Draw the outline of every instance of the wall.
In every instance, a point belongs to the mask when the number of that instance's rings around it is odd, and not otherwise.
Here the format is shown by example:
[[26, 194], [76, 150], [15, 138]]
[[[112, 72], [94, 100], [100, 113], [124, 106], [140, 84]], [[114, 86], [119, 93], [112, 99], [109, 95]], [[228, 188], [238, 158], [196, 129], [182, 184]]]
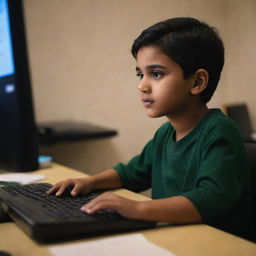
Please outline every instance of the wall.
[[248, 106], [254, 127], [256, 130], [256, 110], [255, 106], [256, 98], [256, 86], [255, 82], [256, 62], [256, 20], [256, 0], [250, 0], [242, 1], [236, 0], [230, 0], [228, 11], [228, 19], [226, 32], [228, 35], [228, 41], [226, 46], [227, 50], [226, 66], [227, 84], [226, 103], [246, 102]]
[[[63, 144], [41, 149], [43, 153], [48, 153], [53, 155], [56, 161], [90, 173], [96, 172], [109, 167], [119, 161], [126, 161], [141, 150], [143, 146], [153, 135], [155, 131], [166, 119], [151, 119], [147, 117], [138, 96], [138, 81], [135, 75], [135, 62], [129, 52], [133, 41], [143, 29], [157, 22], [171, 17], [190, 16], [197, 18], [217, 27], [227, 45], [232, 48], [228, 54], [233, 54], [237, 46], [229, 40], [235, 37], [233, 23], [234, 19], [238, 24], [236, 15], [239, 15], [238, 7], [243, 9], [243, 22], [246, 22], [246, 11], [248, 7], [251, 17], [253, 13], [250, 6], [254, 6], [254, 1], [246, 0], [241, 2], [234, 0], [125, 0], [46, 0], [42, 1], [34, 0], [25, 0], [25, 6], [29, 47], [36, 115], [38, 121], [67, 119], [85, 121], [117, 129], [120, 133], [117, 137], [100, 140]], [[230, 58], [228, 66], [229, 73], [225, 67], [219, 88], [209, 106], [221, 106], [227, 99], [232, 100], [237, 98], [226, 94], [236, 94], [232, 89], [235, 69]], [[253, 46], [252, 42], [248, 41], [238, 48], [242, 56], [246, 47]], [[243, 25], [237, 27], [240, 33]], [[240, 63], [239, 56], [234, 60]], [[244, 65], [247, 59], [245, 57], [242, 63]]]

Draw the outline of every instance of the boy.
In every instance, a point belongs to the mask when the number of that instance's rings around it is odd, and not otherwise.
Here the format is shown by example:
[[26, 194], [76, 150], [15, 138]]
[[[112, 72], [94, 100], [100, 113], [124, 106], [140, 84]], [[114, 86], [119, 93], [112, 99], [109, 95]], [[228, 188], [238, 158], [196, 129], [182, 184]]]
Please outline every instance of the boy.
[[137, 63], [136, 72], [140, 80], [139, 89], [142, 102], [148, 115], [153, 118], [166, 116], [168, 120], [156, 133], [153, 139], [146, 145], [141, 154], [130, 160], [128, 164], [118, 164], [112, 168], [91, 177], [82, 179], [71, 179], [57, 183], [48, 192], [60, 196], [68, 186], [73, 186], [71, 193], [74, 197], [80, 193], [87, 193], [94, 189], [106, 189], [124, 187], [136, 192], [151, 188], [153, 200], [140, 202], [127, 199], [109, 192], [103, 194], [81, 208], [81, 210], [91, 214], [105, 208], [115, 210], [127, 218], [174, 223], [205, 223], [245, 237], [250, 234], [251, 210], [248, 188], [249, 173], [246, 162], [246, 158], [241, 135], [235, 125], [219, 109], [208, 109], [206, 104], [210, 99], [216, 89], [224, 62], [224, 49], [222, 41], [215, 30], [204, 23], [192, 18], [174, 18], [156, 24], [143, 31], [135, 41], [132, 47], [132, 53]]

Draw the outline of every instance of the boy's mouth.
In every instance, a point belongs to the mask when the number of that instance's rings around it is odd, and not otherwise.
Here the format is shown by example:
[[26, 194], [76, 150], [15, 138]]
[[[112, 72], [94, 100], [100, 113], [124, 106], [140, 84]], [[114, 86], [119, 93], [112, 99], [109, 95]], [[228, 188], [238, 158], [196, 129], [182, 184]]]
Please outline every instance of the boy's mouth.
[[146, 99], [142, 99], [143, 105], [146, 107], [150, 107], [154, 102], [152, 99], [144, 98]]

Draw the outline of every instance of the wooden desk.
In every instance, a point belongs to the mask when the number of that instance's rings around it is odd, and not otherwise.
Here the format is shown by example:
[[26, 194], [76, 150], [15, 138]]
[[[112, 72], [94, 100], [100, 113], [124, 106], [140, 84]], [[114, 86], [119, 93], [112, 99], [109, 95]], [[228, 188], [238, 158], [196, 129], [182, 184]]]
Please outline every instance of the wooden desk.
[[[203, 224], [193, 225], [176, 226], [162, 227], [141, 232], [147, 239], [177, 255], [182, 256], [231, 256], [256, 256], [256, 244], [224, 232]], [[40, 244], [30, 238], [25, 234], [12, 222], [8, 223], [0, 223], [0, 250], [8, 251], [13, 256], [50, 256], [48, 249], [49, 244]], [[75, 178], [87, 176], [85, 174], [60, 165], [54, 164], [53, 167], [35, 172], [35, 174], [40, 174], [45, 175], [45, 182], [54, 183], [64, 178]], [[117, 193], [133, 199], [142, 200], [148, 199], [143, 196], [123, 189], [117, 191]], [[79, 242], [98, 238], [92, 238], [90, 239], [85, 239], [68, 242], [63, 242], [63, 244]]]

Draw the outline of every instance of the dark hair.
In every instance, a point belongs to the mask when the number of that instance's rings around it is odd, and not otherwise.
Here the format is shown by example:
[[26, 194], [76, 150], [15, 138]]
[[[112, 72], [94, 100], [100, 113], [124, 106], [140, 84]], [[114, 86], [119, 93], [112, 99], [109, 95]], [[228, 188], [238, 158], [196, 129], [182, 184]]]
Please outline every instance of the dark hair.
[[207, 86], [200, 96], [202, 101], [206, 103], [210, 100], [216, 88], [219, 81], [224, 62], [224, 48], [223, 43], [218, 33], [215, 28], [209, 26], [205, 23], [193, 18], [176, 18], [170, 19], [157, 23], [150, 27], [144, 30], [134, 42], [131, 51], [135, 59], [140, 48], [146, 46], [154, 46], [158, 47], [168, 56], [178, 64], [179, 64], [183, 71], [184, 78], [186, 79], [193, 74], [200, 68], [204, 68], [209, 74], [209, 81]]

